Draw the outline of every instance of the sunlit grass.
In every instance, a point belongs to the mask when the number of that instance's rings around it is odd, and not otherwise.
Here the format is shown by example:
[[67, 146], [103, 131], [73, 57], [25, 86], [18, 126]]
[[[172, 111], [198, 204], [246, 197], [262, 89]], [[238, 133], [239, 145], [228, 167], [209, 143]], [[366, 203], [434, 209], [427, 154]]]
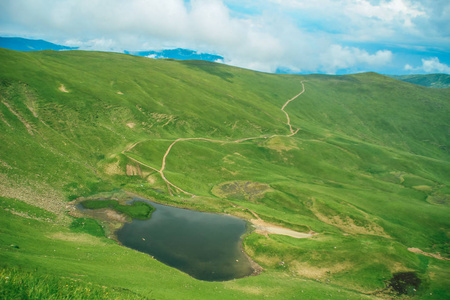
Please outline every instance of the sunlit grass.
[[[0, 254], [6, 273], [22, 278], [23, 291], [15, 284], [5, 288], [12, 296], [15, 288], [19, 298], [36, 288], [50, 295], [55, 289], [38, 285], [46, 275], [52, 287], [75, 282], [74, 288], [61, 296], [82, 293], [91, 286], [101, 292], [104, 286], [125, 288], [145, 297], [192, 299], [218, 297], [224, 299], [274, 297], [281, 294], [294, 300], [302, 292], [312, 299], [328, 298], [330, 294], [337, 298], [359, 299], [386, 287], [386, 281], [398, 272], [416, 272], [423, 282], [418, 296], [449, 298], [448, 262], [408, 251], [410, 246], [448, 258], [449, 198], [450, 169], [448, 123], [450, 90], [419, 87], [372, 73], [343, 76], [297, 76], [264, 74], [212, 63], [191, 61], [154, 60], [118, 54], [74, 51], [21, 53], [0, 49], [2, 68], [0, 75], [0, 182]], [[198, 210], [233, 214], [249, 219], [255, 217], [250, 210], [268, 222], [302, 232], [315, 231], [315, 238], [299, 240], [272, 235], [268, 238], [254, 233], [245, 237], [244, 246], [250, 256], [265, 268], [263, 275], [224, 283], [199, 282], [144, 255], [119, 246], [103, 236], [103, 229], [95, 220], [82, 218], [73, 219], [65, 215], [73, 208], [65, 201], [120, 190], [133, 192], [156, 201]], [[225, 143], [191, 140], [177, 143], [168, 155], [164, 173], [168, 180], [197, 197], [175, 192], [172, 197], [158, 171], [169, 144], [179, 138], [206, 137], [220, 142], [250, 137], [267, 137], [275, 134], [282, 136], [235, 143]], [[216, 194], [217, 189], [231, 181], [268, 188], [262, 197], [238, 193]], [[286, 107], [292, 126], [301, 130], [290, 138], [285, 114], [280, 109], [285, 102], [301, 91], [301, 81], [306, 79], [305, 93]], [[100, 201], [93, 204], [110, 206], [132, 215], [148, 215], [148, 208]], [[119, 298], [128, 297], [127, 292], [116, 289]], [[59, 90], [63, 84], [67, 92]]]

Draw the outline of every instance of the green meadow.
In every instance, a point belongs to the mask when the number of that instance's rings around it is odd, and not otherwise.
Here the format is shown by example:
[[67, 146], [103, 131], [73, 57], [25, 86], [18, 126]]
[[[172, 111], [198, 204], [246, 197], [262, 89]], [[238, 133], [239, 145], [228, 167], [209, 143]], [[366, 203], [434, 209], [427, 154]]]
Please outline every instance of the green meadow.
[[[67, 51], [17, 52], [0, 48], [0, 299], [263, 299], [450, 299], [450, 134], [450, 88], [433, 89], [370, 73], [341, 76], [268, 74], [202, 61], [157, 60], [114, 53]], [[249, 233], [243, 238], [243, 247], [248, 255], [264, 269], [260, 275], [223, 282], [199, 281], [144, 254], [127, 248], [106, 237], [102, 221], [76, 216], [72, 200], [88, 199], [85, 206], [111, 207], [131, 217], [147, 217], [152, 211], [147, 207], [125, 205], [116, 199], [125, 191], [156, 202], [195, 210], [229, 214], [249, 220], [258, 216], [267, 223], [306, 233], [316, 233], [312, 238], [298, 239], [284, 235]], [[413, 280], [398, 289], [391, 279], [402, 273], [413, 274]], [[296, 135], [292, 135], [281, 107], [290, 99], [302, 91], [302, 80], [306, 91], [285, 107]], [[187, 194], [169, 185], [159, 173], [165, 156], [164, 177]], [[167, 154], [168, 147], [179, 138], [205, 138], [177, 141]]]
[[143, 220], [151, 218], [151, 214], [155, 209], [147, 203], [141, 202], [136, 202], [131, 205], [122, 205], [116, 200], [106, 200], [102, 201], [96, 200], [86, 200], [79, 203], [85, 208], [90, 209], [94, 209], [110, 208], [115, 210], [123, 214], [124, 214], [132, 219], [139, 219]]

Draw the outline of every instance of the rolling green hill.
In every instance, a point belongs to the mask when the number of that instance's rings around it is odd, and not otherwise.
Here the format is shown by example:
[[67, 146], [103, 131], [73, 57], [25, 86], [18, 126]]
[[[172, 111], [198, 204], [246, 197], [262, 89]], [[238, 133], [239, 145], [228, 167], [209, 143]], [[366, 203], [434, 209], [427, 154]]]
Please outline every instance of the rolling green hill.
[[[116, 298], [182, 299], [259, 299], [264, 297], [290, 299], [374, 299], [396, 295], [394, 291], [386, 289], [395, 273], [412, 272], [422, 282], [418, 288], [407, 287], [408, 296], [417, 299], [442, 299], [450, 297], [450, 219], [450, 138], [449, 133], [450, 89], [434, 89], [413, 85], [373, 73], [342, 76], [309, 75], [305, 76], [266, 74], [203, 61], [155, 60], [112, 53], [69, 51], [18, 52], [0, 49], [0, 266], [0, 297], [23, 297], [39, 290], [42, 298], [60, 288], [62, 294], [80, 298], [97, 297], [105, 290]], [[256, 215], [267, 222], [301, 232], [316, 232], [313, 238], [299, 239], [275, 234], [261, 235], [254, 232], [244, 237], [243, 248], [264, 270], [260, 275], [226, 282], [205, 282], [196, 280], [143, 254], [121, 246], [104, 236], [102, 224], [94, 220], [72, 217], [74, 208], [68, 202], [76, 198], [116, 193], [120, 190], [135, 193], [158, 202], [197, 210], [231, 214], [250, 220]], [[280, 108], [301, 92], [305, 91], [285, 106], [286, 115]], [[39, 285], [45, 277], [48, 286]], [[289, 116], [292, 132], [287, 124]]]

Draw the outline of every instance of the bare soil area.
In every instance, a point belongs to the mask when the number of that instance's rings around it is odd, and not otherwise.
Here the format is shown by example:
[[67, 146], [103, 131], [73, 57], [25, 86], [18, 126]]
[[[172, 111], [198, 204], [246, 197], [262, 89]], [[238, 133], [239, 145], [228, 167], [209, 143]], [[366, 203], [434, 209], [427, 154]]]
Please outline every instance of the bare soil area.
[[69, 92], [64, 85], [65, 84], [60, 84], [62, 85], [58, 88], [59, 90], [60, 91], [65, 93], [69, 93]]
[[310, 238], [316, 235], [318, 233], [313, 232], [307, 233], [298, 232], [293, 230], [278, 226], [267, 223], [264, 221], [260, 219], [251, 219], [250, 221], [256, 229], [255, 232], [259, 234], [265, 235], [272, 234], [276, 234], [288, 236], [295, 238]]
[[431, 253], [425, 252], [418, 248], [408, 248], [408, 251], [415, 253], [424, 255], [430, 257], [436, 258], [440, 260], [450, 260], [450, 259], [443, 257], [438, 253]]

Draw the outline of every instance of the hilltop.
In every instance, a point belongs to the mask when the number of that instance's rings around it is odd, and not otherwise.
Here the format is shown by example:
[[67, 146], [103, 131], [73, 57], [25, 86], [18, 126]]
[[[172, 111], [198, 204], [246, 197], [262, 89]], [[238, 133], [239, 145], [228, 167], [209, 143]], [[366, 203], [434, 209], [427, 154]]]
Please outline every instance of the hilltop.
[[[102, 295], [102, 288], [120, 298], [236, 299], [256, 299], [283, 295], [284, 299], [307, 298], [370, 299], [385, 296], [388, 282], [397, 273], [411, 272], [422, 282], [416, 290], [409, 286], [406, 293], [417, 298], [440, 299], [450, 297], [449, 266], [450, 160], [448, 126], [450, 89], [432, 89], [407, 83], [374, 73], [339, 76], [266, 74], [205, 61], [156, 60], [115, 53], [72, 51], [17, 52], [0, 48], [1, 71], [0, 76], [0, 254], [3, 290], [27, 293], [42, 277], [58, 286], [68, 281], [76, 288], [65, 291], [69, 295]], [[134, 193], [161, 203], [198, 210], [230, 214], [249, 220], [257, 216], [266, 222], [302, 233], [315, 232], [311, 238], [301, 239], [275, 234], [247, 234], [242, 247], [264, 270], [260, 275], [227, 282], [208, 283], [196, 280], [141, 253], [125, 248], [106, 238], [102, 224], [92, 219], [78, 219], [67, 214], [74, 208], [68, 202], [77, 198], [116, 193], [120, 190]], [[14, 275], [25, 284], [4, 279]]]
[[[221, 56], [205, 53], [198, 53], [197, 51], [186, 49], [179, 48], [175, 49], [166, 49], [157, 51], [153, 50], [145, 51], [123, 51], [124, 53], [139, 56], [155, 58], [168, 58], [184, 60], [191, 59], [210, 61], [219, 61], [225, 59]], [[14, 37], [0, 37], [0, 48], [2, 48], [19, 51], [31, 51], [54, 50], [60, 51], [69, 50], [77, 50], [79, 47], [70, 47], [56, 44], [42, 40], [37, 40]]]

